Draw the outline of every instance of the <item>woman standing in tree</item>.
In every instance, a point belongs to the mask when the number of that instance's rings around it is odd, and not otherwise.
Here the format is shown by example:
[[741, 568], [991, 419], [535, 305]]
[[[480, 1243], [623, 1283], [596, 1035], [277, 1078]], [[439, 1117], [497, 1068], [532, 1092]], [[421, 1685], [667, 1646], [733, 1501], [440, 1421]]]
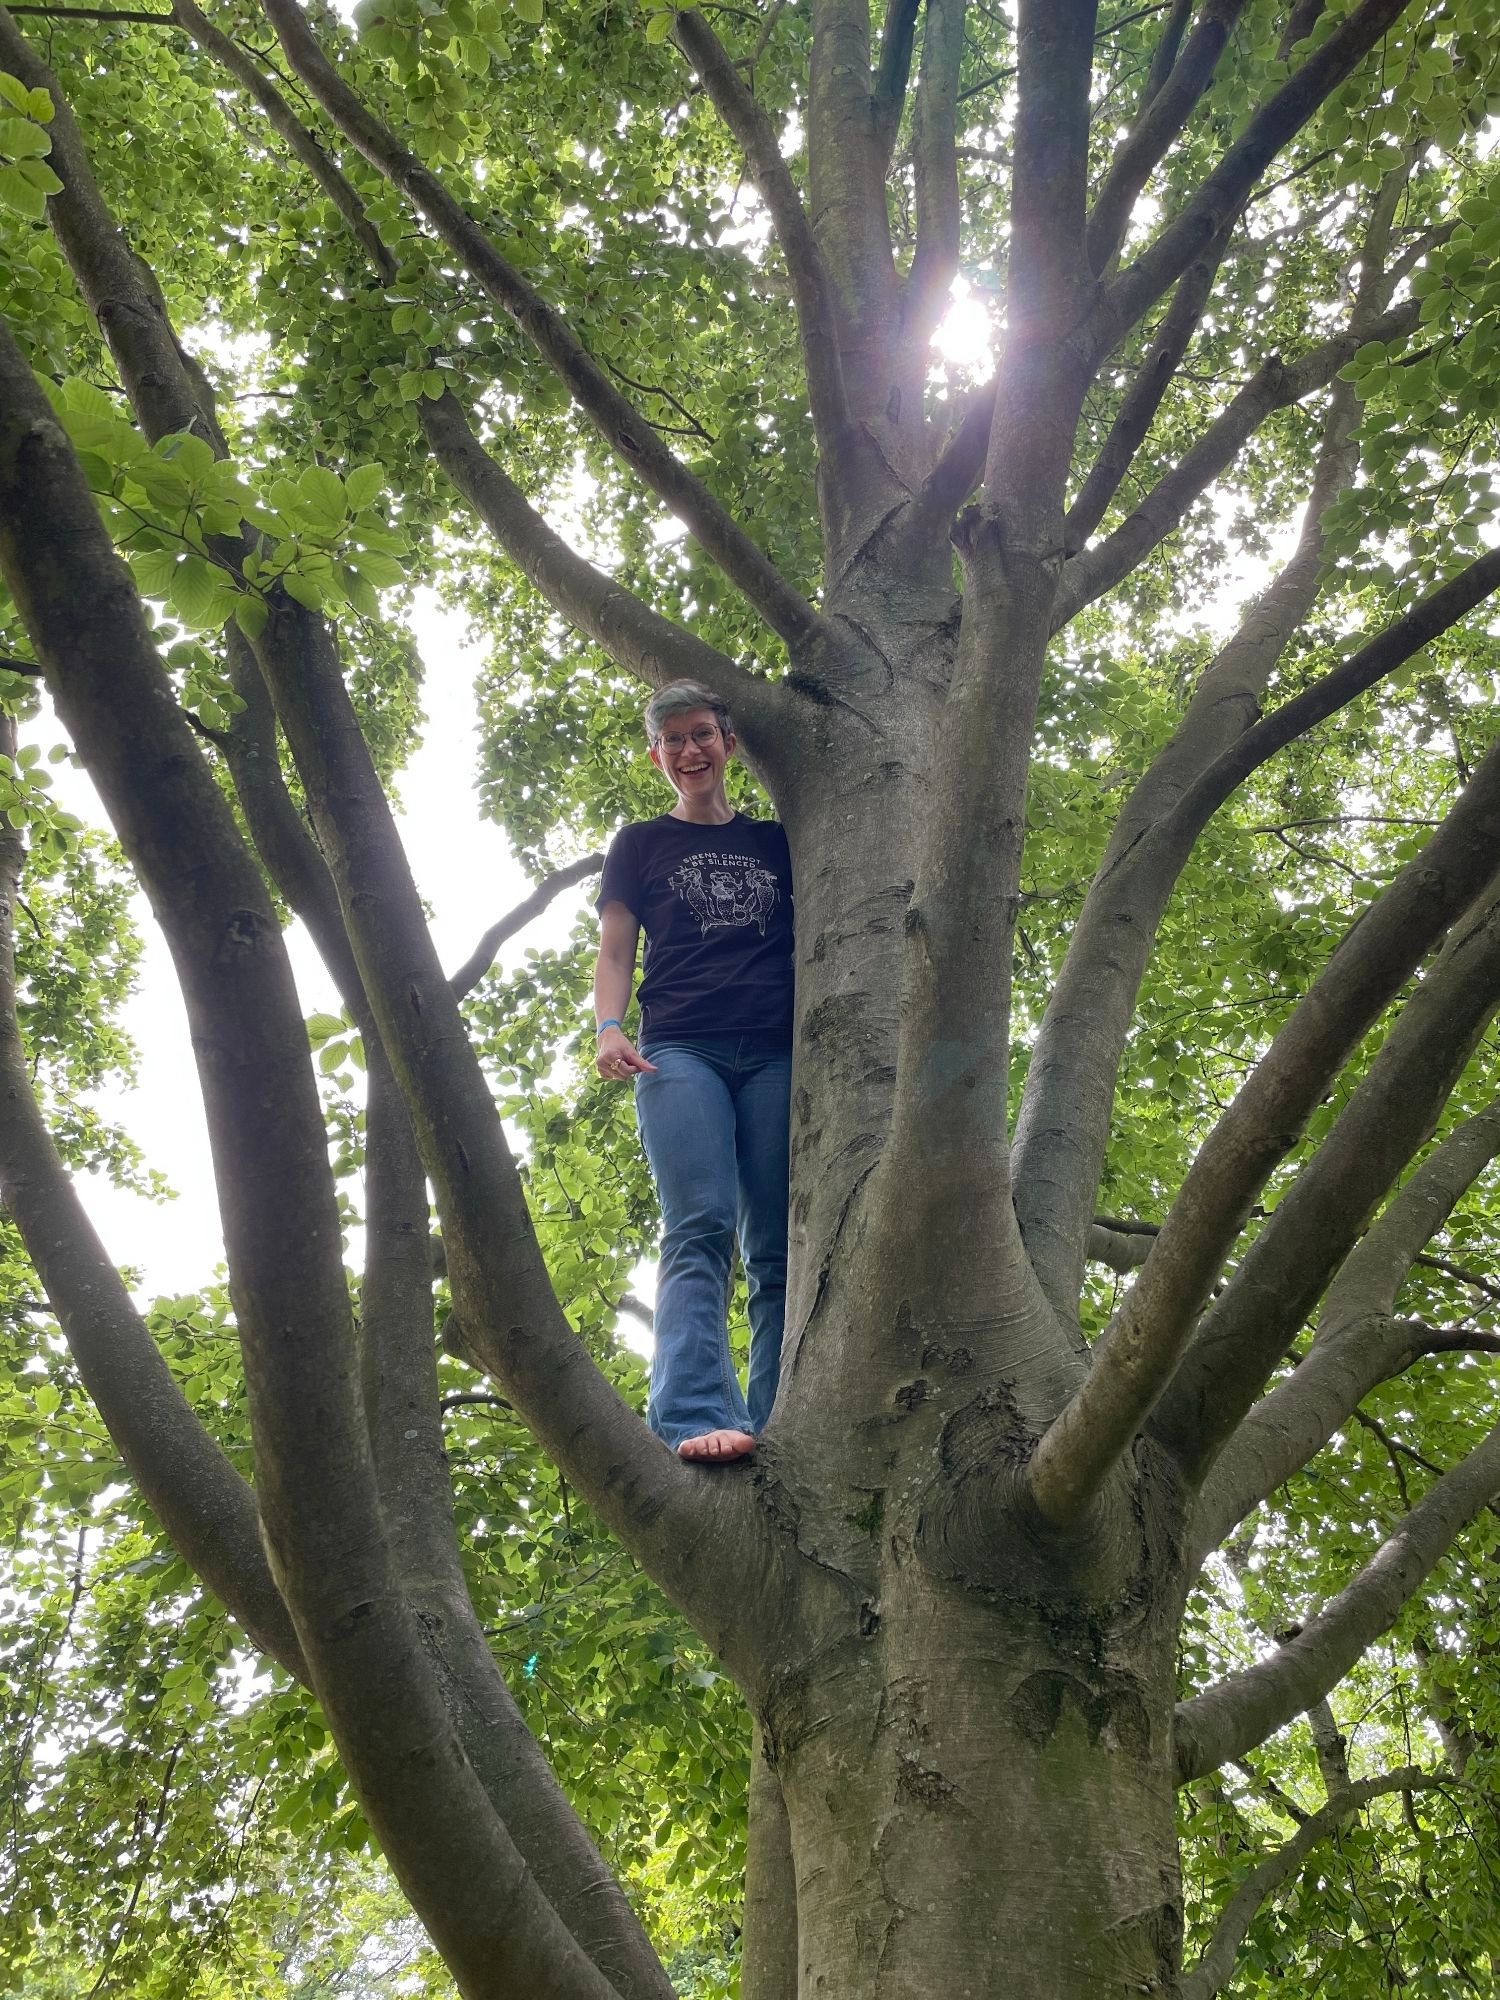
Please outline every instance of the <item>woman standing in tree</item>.
[[[677, 793], [675, 806], [657, 818], [623, 827], [608, 850], [598, 900], [602, 935], [594, 976], [600, 1076], [634, 1080], [638, 1122], [663, 1214], [648, 1422], [684, 1458], [720, 1463], [746, 1456], [769, 1416], [777, 1384], [785, 1305], [789, 1108], [793, 998], [793, 904], [789, 849], [781, 825], [739, 814], [727, 801], [724, 772], [736, 745], [729, 711], [718, 697], [697, 682], [679, 681], [659, 690], [645, 710], [650, 756]], [[733, 1247], [737, 1235], [747, 1276], [751, 1341], [748, 1395], [742, 1392], [729, 1355], [726, 1312]], [[624, 1033], [640, 930], [645, 932], [639, 1049]]]

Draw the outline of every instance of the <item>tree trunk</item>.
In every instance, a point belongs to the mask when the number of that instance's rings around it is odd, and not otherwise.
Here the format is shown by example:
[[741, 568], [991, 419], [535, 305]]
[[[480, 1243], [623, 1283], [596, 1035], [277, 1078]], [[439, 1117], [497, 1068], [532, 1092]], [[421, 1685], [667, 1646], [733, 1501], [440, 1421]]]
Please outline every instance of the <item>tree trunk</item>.
[[1009, 1587], [978, 1594], [909, 1561], [888, 1573], [872, 1634], [816, 1658], [773, 1705], [777, 1766], [787, 1800], [798, 1885], [799, 1997], [847, 2000], [930, 2000], [930, 1995], [1006, 1995], [1008, 2000], [1110, 2000], [1175, 1993], [1182, 1918], [1173, 1815], [1171, 1622], [1153, 1602], [1096, 1606], [1082, 1585], [1043, 1584], [1019, 1531]]

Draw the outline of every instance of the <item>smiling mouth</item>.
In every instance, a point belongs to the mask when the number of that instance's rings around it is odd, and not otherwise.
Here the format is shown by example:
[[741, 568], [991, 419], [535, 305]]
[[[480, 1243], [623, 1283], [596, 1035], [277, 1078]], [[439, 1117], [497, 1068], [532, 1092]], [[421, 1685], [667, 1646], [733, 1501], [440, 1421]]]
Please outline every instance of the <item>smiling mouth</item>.
[[701, 774], [712, 768], [706, 763], [694, 765], [678, 765], [679, 774], [688, 776]]

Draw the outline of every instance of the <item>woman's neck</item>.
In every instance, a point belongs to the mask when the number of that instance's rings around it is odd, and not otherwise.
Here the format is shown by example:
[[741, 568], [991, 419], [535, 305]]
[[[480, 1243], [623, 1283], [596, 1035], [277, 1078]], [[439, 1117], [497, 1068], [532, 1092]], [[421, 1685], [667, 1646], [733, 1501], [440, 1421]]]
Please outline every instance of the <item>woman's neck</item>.
[[735, 809], [729, 806], [726, 795], [721, 792], [701, 799], [684, 800], [680, 796], [668, 815], [689, 823], [705, 825], [725, 825], [736, 816]]

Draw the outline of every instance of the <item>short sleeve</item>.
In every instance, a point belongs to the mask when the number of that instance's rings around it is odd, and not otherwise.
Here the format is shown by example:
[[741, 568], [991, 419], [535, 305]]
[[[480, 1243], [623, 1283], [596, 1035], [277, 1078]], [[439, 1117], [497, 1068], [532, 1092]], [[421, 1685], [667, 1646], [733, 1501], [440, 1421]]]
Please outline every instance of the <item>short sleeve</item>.
[[626, 826], [616, 835], [607, 851], [599, 890], [594, 907], [601, 912], [607, 903], [614, 901], [622, 903], [639, 919], [643, 910], [644, 892], [640, 874], [635, 826]]

